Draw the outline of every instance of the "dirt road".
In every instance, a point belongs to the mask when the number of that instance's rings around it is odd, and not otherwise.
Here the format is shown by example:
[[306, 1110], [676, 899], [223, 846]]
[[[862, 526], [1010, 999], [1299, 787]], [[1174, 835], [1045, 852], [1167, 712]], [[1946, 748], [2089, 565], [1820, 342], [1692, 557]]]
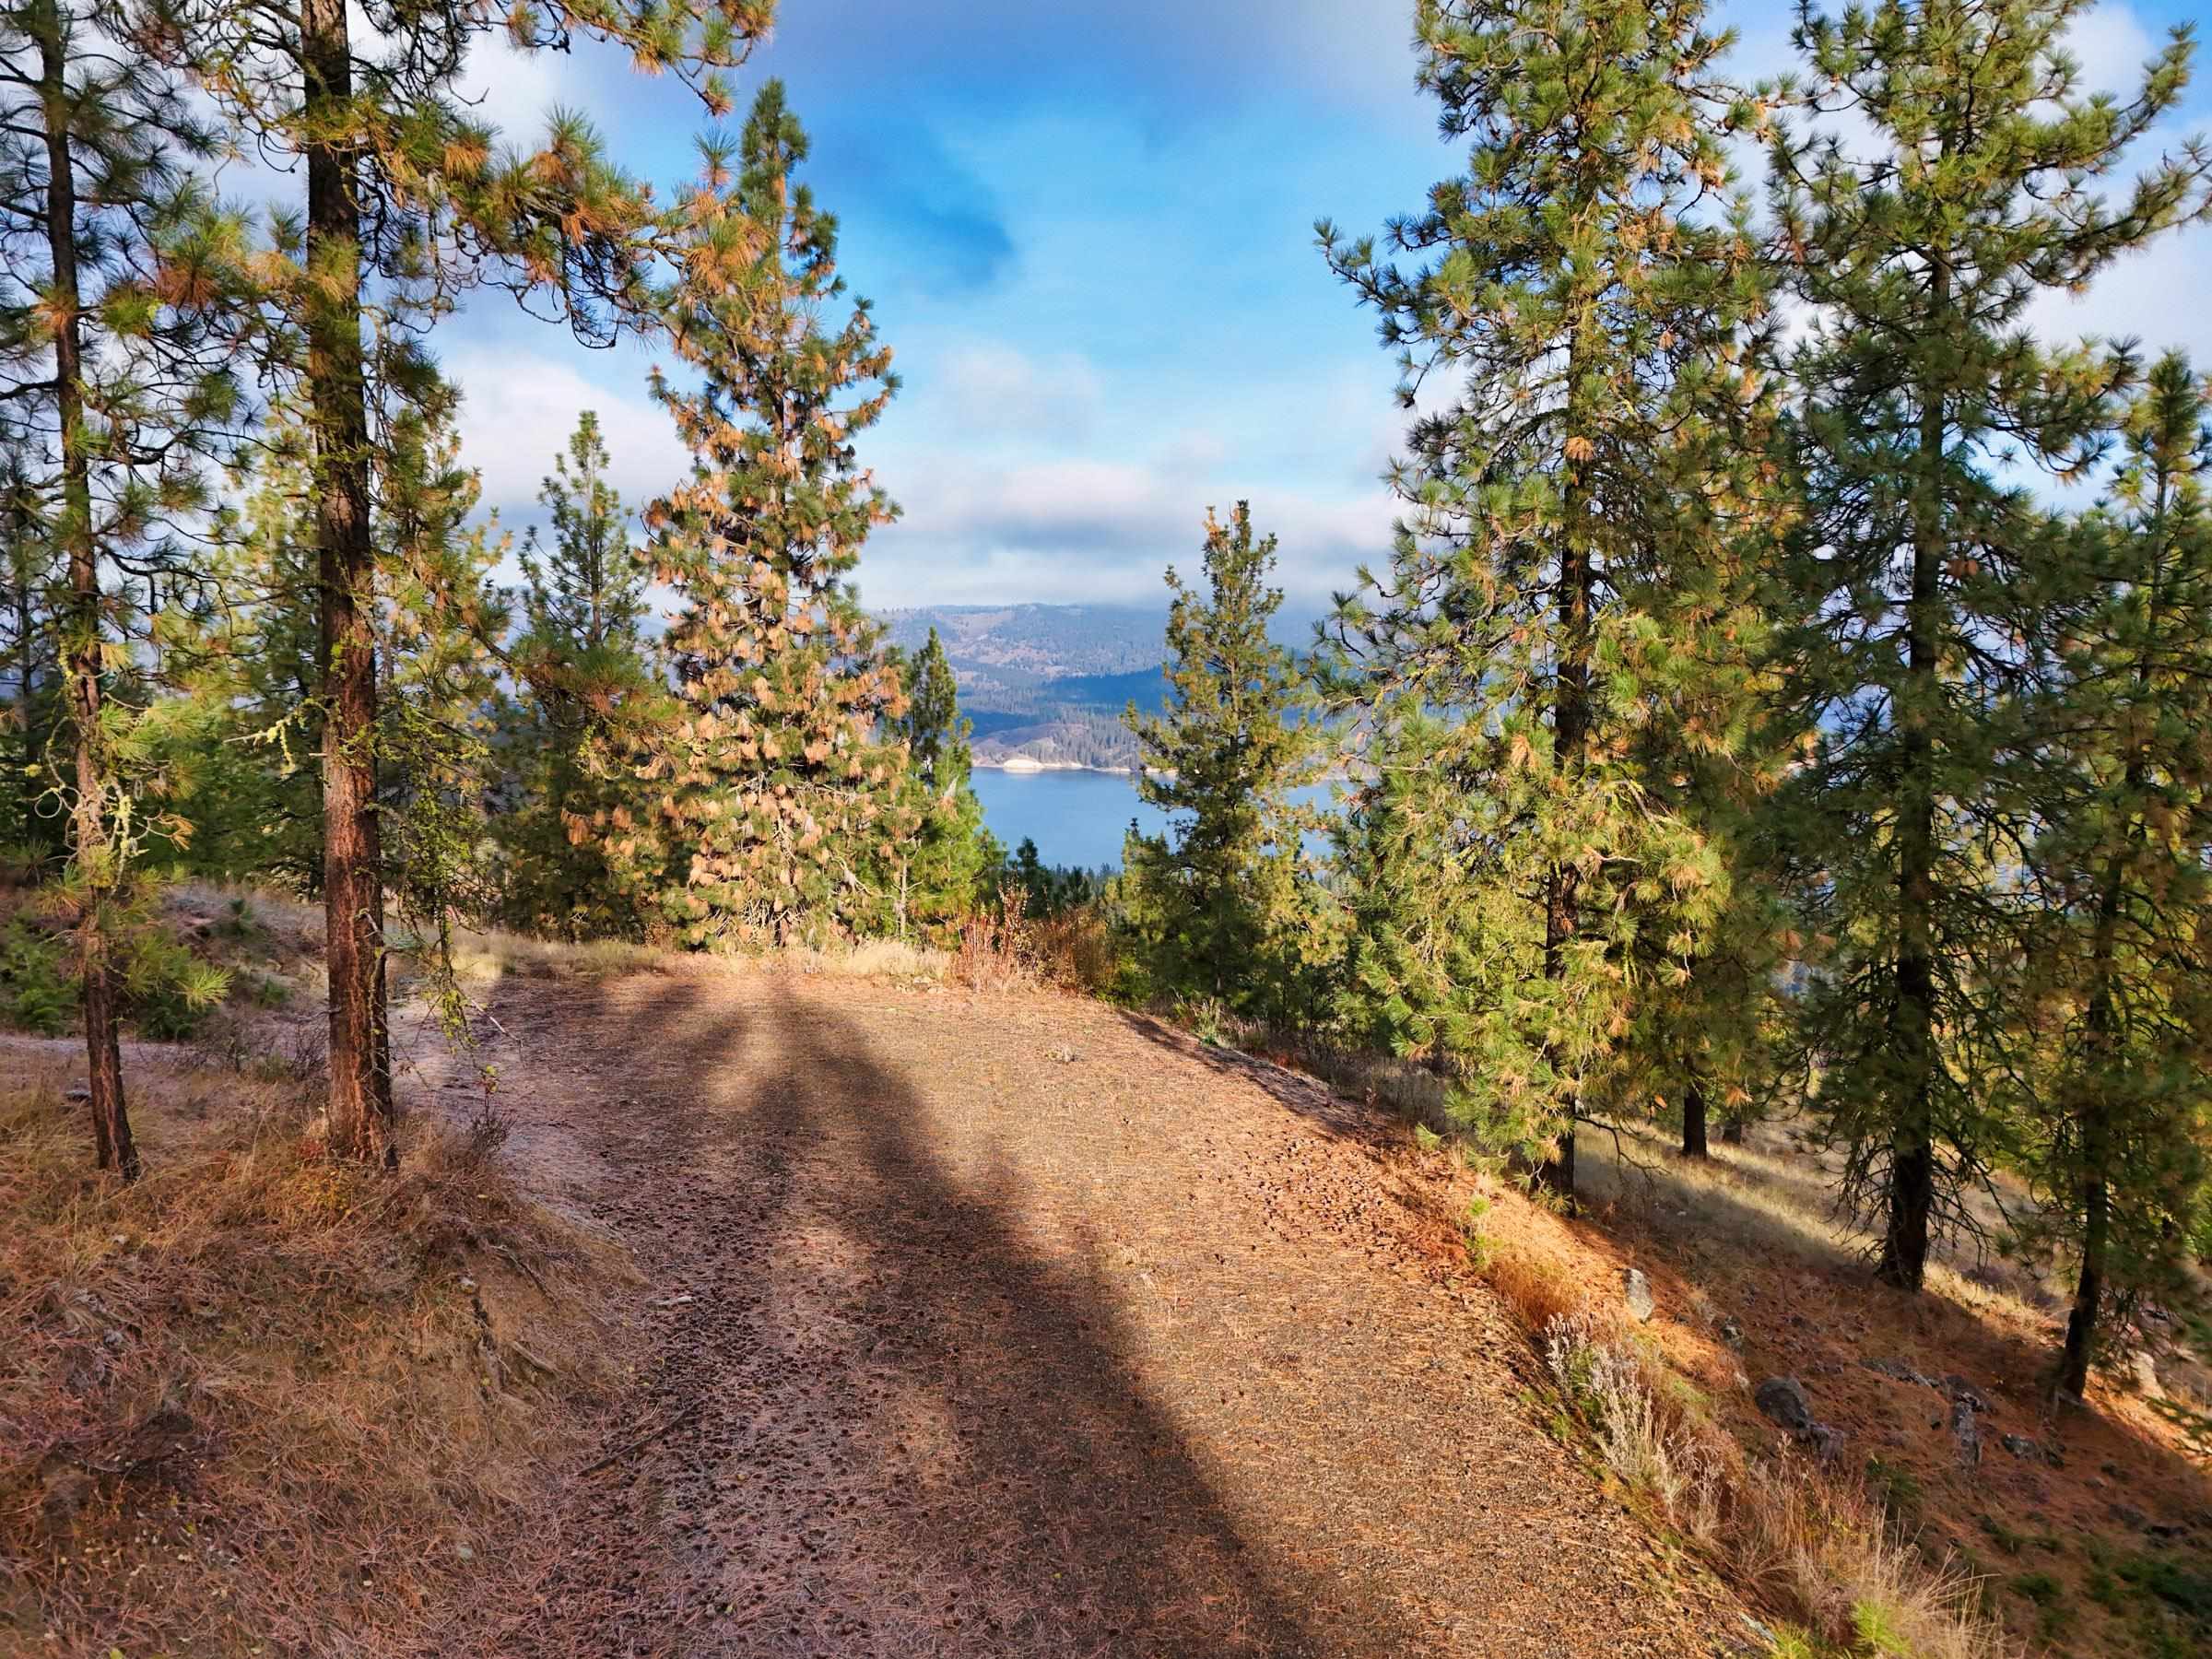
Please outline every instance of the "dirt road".
[[1213, 1051], [1094, 1003], [900, 989], [832, 978], [674, 976], [584, 985], [508, 980], [491, 1006], [516, 1158], [547, 1196], [617, 1230], [643, 1266], [636, 1398], [607, 1437], [608, 1467], [569, 1481], [528, 1582], [496, 1590], [446, 1651], [556, 1655], [1257, 1654], [1682, 1655], [1739, 1651], [1746, 1630], [1724, 1594], [1666, 1570], [1645, 1535], [1526, 1414], [1513, 1337], [1479, 1290], [1453, 1285], [1447, 1231], [1406, 1199], [1408, 1174], [1382, 1123], [1300, 1077]]

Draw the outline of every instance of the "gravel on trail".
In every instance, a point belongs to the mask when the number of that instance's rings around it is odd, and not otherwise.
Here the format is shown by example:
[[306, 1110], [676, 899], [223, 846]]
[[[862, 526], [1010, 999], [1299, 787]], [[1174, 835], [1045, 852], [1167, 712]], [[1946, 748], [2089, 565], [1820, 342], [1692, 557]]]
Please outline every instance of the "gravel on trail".
[[1665, 1552], [1530, 1412], [1527, 1346], [1476, 1283], [1394, 1125], [1312, 1081], [1091, 1002], [1045, 995], [979, 995], [822, 976], [691, 971], [582, 983], [502, 981], [481, 1058], [499, 1066], [517, 1165], [545, 1198], [620, 1237], [645, 1275], [632, 1323], [636, 1385], [593, 1461], [564, 1478], [517, 1579], [492, 1584], [440, 1651], [521, 1655], [822, 1655], [1418, 1654], [1665, 1656], [1742, 1652], [1747, 1630], [1728, 1593]]

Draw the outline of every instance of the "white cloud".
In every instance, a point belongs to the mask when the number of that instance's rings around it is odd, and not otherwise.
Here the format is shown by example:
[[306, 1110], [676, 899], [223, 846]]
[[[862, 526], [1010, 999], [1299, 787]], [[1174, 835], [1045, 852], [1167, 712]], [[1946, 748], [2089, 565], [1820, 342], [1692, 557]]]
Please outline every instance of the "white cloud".
[[952, 346], [930, 365], [927, 385], [916, 395], [926, 402], [933, 416], [939, 413], [963, 429], [979, 434], [1010, 433], [1065, 441], [1078, 441], [1088, 433], [1100, 400], [1100, 380], [1088, 359], [1073, 351], [1038, 358], [995, 341], [971, 341]]
[[2108, 90], [2124, 99], [2140, 88], [2143, 65], [2159, 49], [2151, 34], [2128, 6], [2110, 3], [2097, 6], [2076, 18], [2065, 32], [2065, 45], [2082, 69], [2079, 89], [2083, 95]]
[[1103, 460], [1053, 460], [996, 467], [910, 455], [897, 471], [912, 482], [901, 492], [906, 514], [872, 541], [862, 565], [862, 585], [872, 605], [1033, 600], [1117, 602], [1159, 600], [1164, 568], [1195, 571], [1206, 508], [1225, 513], [1237, 499], [1251, 498], [1256, 529], [1279, 536], [1277, 583], [1308, 601], [1349, 584], [1355, 565], [1387, 551], [1394, 508], [1381, 486], [1338, 496], [1298, 488], [1245, 486], [1226, 467], [1194, 453], [1171, 454], [1158, 465]]
[[2212, 368], [2212, 309], [2203, 304], [2203, 274], [2212, 257], [2212, 229], [2194, 228], [2162, 238], [2147, 250], [2124, 257], [2100, 275], [2082, 296], [2053, 289], [2043, 292], [2030, 307], [2027, 324], [2039, 336], [2060, 342], [2092, 335], [2106, 340], [2136, 339], [2149, 355], [2177, 347], [2189, 352], [2201, 368]]
[[477, 40], [457, 89], [458, 100], [496, 129], [507, 142], [522, 147], [533, 145], [545, 132], [547, 115], [556, 106], [583, 104], [592, 91], [575, 56], [549, 51], [522, 52], [511, 45], [502, 34], [495, 33]]
[[463, 460], [481, 473], [484, 508], [499, 510], [505, 524], [517, 529], [538, 519], [537, 493], [557, 453], [564, 449], [582, 410], [596, 410], [610, 461], [609, 477], [633, 511], [682, 477], [689, 463], [668, 415], [651, 401], [641, 381], [634, 390], [616, 390], [587, 378], [572, 364], [554, 355], [472, 345], [447, 353], [442, 368], [465, 392], [459, 420]]

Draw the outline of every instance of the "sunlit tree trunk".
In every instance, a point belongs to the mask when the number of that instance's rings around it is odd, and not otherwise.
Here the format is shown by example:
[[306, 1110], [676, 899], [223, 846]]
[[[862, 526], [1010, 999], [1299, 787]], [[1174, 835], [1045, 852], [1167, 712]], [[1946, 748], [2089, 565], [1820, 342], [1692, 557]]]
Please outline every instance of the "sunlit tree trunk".
[[359, 211], [346, 150], [318, 135], [339, 128], [352, 88], [346, 0], [306, 0], [301, 15], [308, 204], [306, 253], [315, 300], [307, 319], [307, 376], [314, 423], [319, 605], [324, 724], [323, 759], [324, 884], [329, 995], [328, 1126], [334, 1147], [349, 1155], [394, 1161], [394, 1112], [387, 1052], [382, 857], [376, 803], [377, 661], [373, 606], [374, 555], [370, 515], [370, 433], [361, 330]]
[[54, 319], [55, 413], [62, 448], [63, 500], [57, 531], [67, 559], [70, 606], [65, 650], [68, 708], [73, 735], [76, 786], [70, 837], [83, 907], [77, 927], [90, 1112], [98, 1165], [135, 1181], [141, 1169], [127, 1114], [120, 1060], [115, 976], [105, 924], [115, 874], [104, 814], [109, 790], [100, 741], [102, 618], [85, 404], [75, 161], [71, 149], [65, 19], [56, 7], [36, 15], [45, 124], [47, 234], [52, 268], [51, 303]]

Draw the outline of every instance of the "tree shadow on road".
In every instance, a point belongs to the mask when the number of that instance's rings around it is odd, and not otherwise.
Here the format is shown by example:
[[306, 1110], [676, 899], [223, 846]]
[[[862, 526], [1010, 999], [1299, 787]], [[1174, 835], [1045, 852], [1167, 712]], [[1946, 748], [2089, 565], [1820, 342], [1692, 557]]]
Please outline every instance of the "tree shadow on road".
[[1034, 1194], [994, 1147], [1004, 1123], [978, 1127], [941, 1091], [926, 1095], [860, 1029], [818, 994], [800, 996], [767, 979], [729, 983], [660, 981], [645, 1004], [618, 985], [568, 998], [560, 1020], [591, 1033], [595, 1067], [651, 1103], [606, 1122], [598, 1151], [615, 1173], [595, 1207], [637, 1249], [665, 1310], [634, 1415], [637, 1431], [688, 1412], [679, 1426], [597, 1477], [564, 1524], [604, 1539], [561, 1574], [542, 1618], [503, 1650], [569, 1653], [1053, 1654], [1401, 1653], [1426, 1647], [1388, 1608], [1343, 1608], [1343, 1594], [1254, 1545], [1210, 1467], [1150, 1387], [1132, 1330], [1090, 1253], [1051, 1244], [1024, 1211]]

